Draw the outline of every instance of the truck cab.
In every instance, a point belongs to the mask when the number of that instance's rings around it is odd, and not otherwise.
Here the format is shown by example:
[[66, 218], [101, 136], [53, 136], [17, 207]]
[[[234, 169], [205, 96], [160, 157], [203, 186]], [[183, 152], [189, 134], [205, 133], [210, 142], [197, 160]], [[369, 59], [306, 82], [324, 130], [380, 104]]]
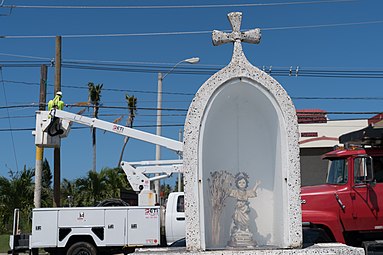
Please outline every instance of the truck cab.
[[346, 149], [340, 148], [326, 154], [321, 158], [329, 161], [328, 173], [326, 183], [322, 185], [307, 187], [302, 187], [301, 191], [302, 207], [302, 217], [303, 225], [307, 227], [324, 229], [333, 241], [349, 244], [347, 245], [359, 246], [365, 241], [383, 239], [383, 214], [380, 210], [383, 206], [383, 150], [380, 148], [373, 148], [351, 147]]
[[166, 240], [168, 246], [175, 242], [183, 238], [185, 238], [186, 234], [185, 216], [184, 199], [184, 192], [174, 192], [169, 194], [168, 200], [166, 206], [165, 220], [165, 224]]

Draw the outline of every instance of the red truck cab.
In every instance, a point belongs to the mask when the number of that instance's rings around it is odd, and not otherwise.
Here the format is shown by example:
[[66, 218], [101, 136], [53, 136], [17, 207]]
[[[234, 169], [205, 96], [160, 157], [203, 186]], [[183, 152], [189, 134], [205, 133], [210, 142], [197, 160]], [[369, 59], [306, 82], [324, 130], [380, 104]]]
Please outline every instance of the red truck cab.
[[333, 241], [344, 243], [355, 246], [360, 246], [364, 241], [375, 240], [383, 240], [383, 152], [382, 148], [360, 148], [337, 149], [322, 156], [323, 160], [329, 160], [329, 165], [326, 183], [322, 185], [314, 186], [302, 187], [301, 192], [303, 225], [312, 228], [323, 229]]

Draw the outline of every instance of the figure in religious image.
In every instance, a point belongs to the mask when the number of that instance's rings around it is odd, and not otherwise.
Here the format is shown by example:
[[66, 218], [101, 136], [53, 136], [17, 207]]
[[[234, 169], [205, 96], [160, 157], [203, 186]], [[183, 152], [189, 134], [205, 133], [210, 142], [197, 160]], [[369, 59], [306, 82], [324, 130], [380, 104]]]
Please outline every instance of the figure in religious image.
[[249, 181], [249, 177], [245, 172], [241, 172], [235, 175], [235, 188], [231, 190], [229, 196], [237, 199], [234, 213], [232, 217], [233, 219], [233, 225], [231, 229], [230, 241], [228, 242], [228, 246], [233, 247], [246, 247], [251, 248], [257, 246], [256, 240], [253, 240], [253, 233], [249, 229], [249, 216], [250, 210], [249, 203], [249, 198], [253, 198], [257, 196], [256, 190], [260, 184], [260, 181], [257, 181], [255, 185], [252, 189], [248, 190]]

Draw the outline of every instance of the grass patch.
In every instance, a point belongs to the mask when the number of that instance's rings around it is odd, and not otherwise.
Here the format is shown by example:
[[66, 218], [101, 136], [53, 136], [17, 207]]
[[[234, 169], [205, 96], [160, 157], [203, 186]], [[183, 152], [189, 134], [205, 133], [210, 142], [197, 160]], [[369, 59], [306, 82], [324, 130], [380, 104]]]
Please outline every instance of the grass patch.
[[7, 253], [7, 252], [9, 249], [9, 234], [2, 234], [4, 235], [0, 235], [0, 253]]

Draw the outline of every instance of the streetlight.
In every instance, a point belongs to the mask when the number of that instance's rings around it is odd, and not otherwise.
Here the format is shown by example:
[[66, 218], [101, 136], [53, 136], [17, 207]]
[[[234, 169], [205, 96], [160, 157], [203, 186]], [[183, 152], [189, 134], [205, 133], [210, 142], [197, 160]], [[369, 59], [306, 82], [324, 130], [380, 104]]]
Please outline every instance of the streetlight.
[[[198, 63], [200, 59], [198, 57], [194, 57], [192, 58], [185, 59], [177, 63], [164, 75], [163, 76], [161, 72], [158, 73], [158, 81], [157, 102], [157, 120], [156, 135], [161, 135], [162, 127], [161, 129], [162, 121], [162, 82], [166, 76], [172, 72], [179, 64], [184, 63], [194, 64]], [[154, 184], [154, 188], [156, 193], [156, 201], [160, 203], [160, 181], [156, 180]], [[156, 145], [156, 153], [155, 157], [156, 161], [160, 160], [161, 156], [160, 145]], [[180, 182], [180, 175], [179, 173], [179, 179], [178, 179]]]

